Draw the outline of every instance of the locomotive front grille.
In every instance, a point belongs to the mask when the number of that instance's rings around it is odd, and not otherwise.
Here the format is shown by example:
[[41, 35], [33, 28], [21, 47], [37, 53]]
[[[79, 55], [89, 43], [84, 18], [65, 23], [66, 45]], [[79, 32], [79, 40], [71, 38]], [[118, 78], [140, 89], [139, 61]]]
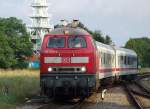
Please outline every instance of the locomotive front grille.
[[74, 68], [59, 68], [56, 70], [61, 71], [76, 71], [76, 69]]
[[52, 72], [85, 72], [81, 69], [84, 67], [52, 67]]

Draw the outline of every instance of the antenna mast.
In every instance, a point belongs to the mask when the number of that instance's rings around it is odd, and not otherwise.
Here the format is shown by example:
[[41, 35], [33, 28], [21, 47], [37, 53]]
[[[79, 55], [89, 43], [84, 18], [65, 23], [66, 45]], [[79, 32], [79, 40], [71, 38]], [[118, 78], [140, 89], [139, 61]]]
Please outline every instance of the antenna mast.
[[49, 24], [50, 18], [50, 16], [48, 14], [48, 4], [47, 0], [33, 0], [32, 4], [31, 5], [33, 12], [32, 16], [30, 17], [32, 22], [30, 29], [31, 42], [32, 41], [34, 45], [34, 51], [39, 51], [41, 47], [41, 44], [43, 40], [45, 34], [49, 32], [52, 28], [53, 27]]

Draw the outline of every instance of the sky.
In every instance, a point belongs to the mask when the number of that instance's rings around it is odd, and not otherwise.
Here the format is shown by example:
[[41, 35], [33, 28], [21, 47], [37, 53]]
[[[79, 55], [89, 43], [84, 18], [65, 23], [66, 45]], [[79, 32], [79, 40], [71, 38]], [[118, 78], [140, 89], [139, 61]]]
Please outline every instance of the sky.
[[[49, 4], [49, 14], [52, 14], [52, 19], [51, 17], [50, 23], [54, 25], [58, 23], [62, 19], [66, 19], [70, 21], [73, 19], [78, 19], [86, 25], [89, 29], [94, 30], [101, 30], [104, 35], [109, 35], [117, 46], [124, 46], [125, 43], [131, 38], [142, 37], [146, 37], [144, 36], [150, 37], [150, 0], [48, 0]], [[32, 1], [33, 0], [1, 0], [0, 7], [0, 17], [17, 17], [23, 20], [23, 22], [30, 26], [31, 23], [29, 17], [32, 13], [32, 11], [30, 5]]]

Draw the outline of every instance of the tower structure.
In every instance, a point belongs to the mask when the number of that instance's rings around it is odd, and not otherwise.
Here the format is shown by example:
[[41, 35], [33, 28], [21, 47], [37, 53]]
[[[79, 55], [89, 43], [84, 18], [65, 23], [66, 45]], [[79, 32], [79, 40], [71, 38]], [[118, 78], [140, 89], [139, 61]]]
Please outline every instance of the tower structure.
[[30, 31], [31, 41], [33, 42], [34, 46], [34, 51], [36, 51], [40, 50], [41, 46], [41, 44], [43, 40], [44, 35], [50, 31], [51, 28], [52, 30], [52, 26], [50, 26], [49, 21], [50, 21], [50, 17], [48, 13], [48, 4], [47, 0], [33, 0], [31, 5], [33, 12], [31, 18], [30, 16], [32, 23], [30, 27]]

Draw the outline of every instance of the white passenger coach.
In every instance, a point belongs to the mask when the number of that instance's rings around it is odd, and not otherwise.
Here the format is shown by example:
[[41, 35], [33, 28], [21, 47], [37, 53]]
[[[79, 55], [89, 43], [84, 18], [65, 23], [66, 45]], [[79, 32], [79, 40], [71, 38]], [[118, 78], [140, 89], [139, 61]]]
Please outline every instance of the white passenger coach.
[[137, 59], [138, 61], [137, 54], [132, 50], [131, 50], [123, 48], [116, 47], [109, 45], [104, 44], [99, 42], [96, 42], [97, 48], [99, 53], [100, 59], [99, 67], [100, 65], [99, 74], [99, 79], [103, 79], [109, 77], [116, 77], [124, 75], [130, 75], [138, 73], [137, 68], [138, 64]]

